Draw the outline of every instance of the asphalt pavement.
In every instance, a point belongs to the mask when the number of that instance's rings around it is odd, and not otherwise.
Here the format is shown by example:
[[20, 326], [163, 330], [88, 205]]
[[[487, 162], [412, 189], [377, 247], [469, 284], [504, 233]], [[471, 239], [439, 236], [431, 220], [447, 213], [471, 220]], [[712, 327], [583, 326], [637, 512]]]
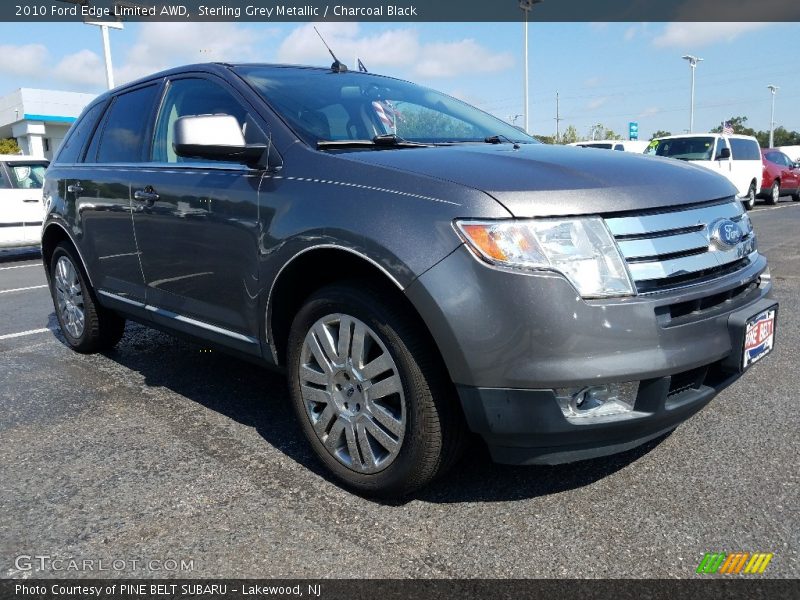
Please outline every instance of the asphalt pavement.
[[291, 413], [284, 381], [278, 374], [131, 323], [122, 342], [110, 353], [86, 356], [69, 351], [59, 333], [40, 260], [30, 254], [3, 254], [0, 261], [0, 577], [482, 577], [692, 577], [705, 552], [774, 552], [764, 577], [800, 577], [800, 492], [798, 475], [800, 400], [800, 205], [785, 198], [775, 207], [758, 206], [751, 214], [762, 251], [768, 256], [780, 308], [776, 350], [692, 419], [667, 436], [622, 455], [554, 467], [495, 466], [478, 443], [448, 476], [402, 503], [380, 503], [355, 496], [330, 481], [312, 455]]

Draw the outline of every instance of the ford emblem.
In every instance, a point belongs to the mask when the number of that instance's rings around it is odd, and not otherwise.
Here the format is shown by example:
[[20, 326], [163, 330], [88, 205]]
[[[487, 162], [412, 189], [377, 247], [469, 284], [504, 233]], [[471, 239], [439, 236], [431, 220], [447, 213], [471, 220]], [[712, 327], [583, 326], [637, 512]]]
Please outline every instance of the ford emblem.
[[710, 241], [713, 246], [720, 250], [728, 250], [734, 247], [741, 241], [743, 234], [738, 224], [729, 219], [725, 218], [717, 221], [710, 226]]

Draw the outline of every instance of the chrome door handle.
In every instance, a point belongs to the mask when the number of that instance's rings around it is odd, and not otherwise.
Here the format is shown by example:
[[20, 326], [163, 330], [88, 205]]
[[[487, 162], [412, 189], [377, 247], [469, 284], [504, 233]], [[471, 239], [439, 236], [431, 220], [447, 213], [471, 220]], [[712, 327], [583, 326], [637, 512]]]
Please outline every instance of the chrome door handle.
[[77, 184], [71, 184], [67, 186], [67, 192], [75, 194], [79, 194], [83, 192], [84, 188], [81, 187], [80, 183], [75, 183]]
[[144, 190], [138, 190], [134, 192], [134, 199], [138, 201], [145, 202], [152, 204], [159, 200], [159, 196], [156, 192], [151, 189], [146, 189]]

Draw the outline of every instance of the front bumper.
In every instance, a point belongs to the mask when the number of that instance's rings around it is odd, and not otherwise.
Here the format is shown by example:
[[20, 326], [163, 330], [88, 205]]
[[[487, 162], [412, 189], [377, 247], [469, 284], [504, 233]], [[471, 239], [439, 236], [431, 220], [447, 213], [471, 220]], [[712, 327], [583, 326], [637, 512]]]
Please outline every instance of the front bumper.
[[[760, 277], [767, 265], [760, 255], [745, 269], [712, 282], [673, 292], [601, 301], [584, 301], [561, 275], [546, 273], [520, 273], [485, 266], [462, 247], [419, 278], [406, 292], [431, 330], [458, 390], [468, 425], [485, 439], [496, 461], [515, 464], [568, 462], [625, 451], [669, 431], [704, 407], [715, 395], [738, 378], [739, 323], [777, 302], [768, 298], [772, 284]], [[632, 381], [640, 382], [633, 411], [622, 416], [568, 421], [558, 406], [553, 389]]]

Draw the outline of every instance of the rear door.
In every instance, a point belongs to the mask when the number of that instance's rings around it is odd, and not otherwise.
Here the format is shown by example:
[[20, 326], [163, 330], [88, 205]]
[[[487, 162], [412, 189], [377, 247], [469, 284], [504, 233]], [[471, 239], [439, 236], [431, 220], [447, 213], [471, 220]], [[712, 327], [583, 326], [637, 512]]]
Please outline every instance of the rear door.
[[44, 215], [42, 200], [42, 186], [47, 163], [43, 161], [13, 161], [5, 162], [5, 168], [0, 165], [0, 247], [37, 245], [39, 242], [41, 226]]
[[76, 218], [80, 223], [83, 235], [84, 257], [99, 294], [140, 303], [145, 302], [145, 290], [133, 227], [130, 185], [148, 150], [152, 127], [151, 122], [161, 84], [151, 83], [120, 94], [112, 100], [89, 145], [83, 164], [73, 170], [74, 178], [67, 181], [66, 198], [75, 204]]
[[132, 179], [133, 218], [146, 286], [146, 301], [154, 319], [175, 328], [202, 335], [244, 351], [258, 352], [259, 302], [258, 260], [260, 239], [258, 196], [262, 172], [236, 163], [203, 161], [176, 156], [173, 147], [174, 124], [179, 117], [208, 114], [227, 114], [235, 117], [243, 128], [248, 142], [254, 142], [262, 129], [255, 121], [255, 113], [243, 98], [221, 79], [211, 75], [194, 74], [172, 78], [167, 84], [154, 130], [151, 159]]

